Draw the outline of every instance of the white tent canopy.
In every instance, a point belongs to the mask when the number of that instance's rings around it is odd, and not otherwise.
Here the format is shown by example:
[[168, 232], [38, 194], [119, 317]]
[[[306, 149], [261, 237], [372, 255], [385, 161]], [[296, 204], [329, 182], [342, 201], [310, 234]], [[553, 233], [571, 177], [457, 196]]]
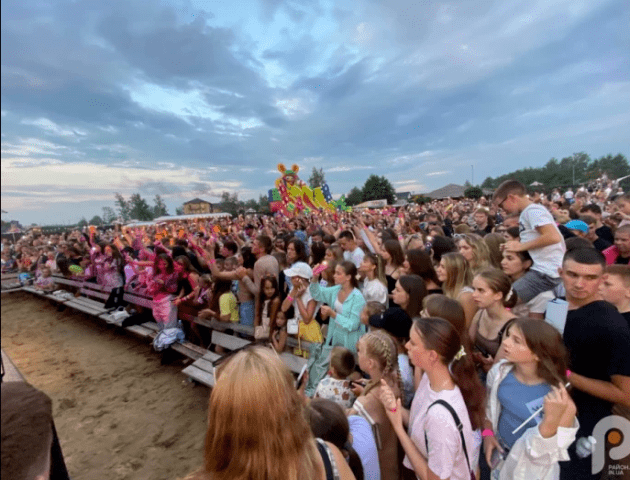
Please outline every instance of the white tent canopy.
[[195, 214], [178, 215], [168, 216], [164, 216], [154, 219], [153, 223], [158, 223], [176, 221], [190, 220], [199, 219], [205, 219], [220, 218], [224, 217], [231, 218], [231, 214], [223, 212], [219, 213]]
[[223, 217], [231, 218], [231, 214], [223, 212], [219, 213], [194, 214], [166, 216], [162, 216], [157, 218], [152, 221], [148, 222], [142, 222], [132, 221], [125, 226], [132, 227], [139, 227], [155, 225], [155, 224], [169, 222], [190, 220], [201, 219], [222, 218]]

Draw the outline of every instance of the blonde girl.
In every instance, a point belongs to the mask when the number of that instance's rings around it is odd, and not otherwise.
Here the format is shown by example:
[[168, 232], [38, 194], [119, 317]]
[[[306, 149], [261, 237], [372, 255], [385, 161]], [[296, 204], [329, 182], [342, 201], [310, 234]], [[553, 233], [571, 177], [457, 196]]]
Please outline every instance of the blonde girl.
[[397, 347], [394, 339], [383, 330], [369, 332], [358, 341], [358, 355], [359, 367], [370, 376], [370, 380], [359, 397], [350, 413], [369, 416], [376, 424], [380, 441], [380, 447], [378, 453], [382, 480], [398, 480], [399, 475], [398, 448], [399, 444], [398, 439], [387, 416], [385, 409], [379, 398], [383, 387], [381, 380], [388, 386], [397, 398], [401, 398], [401, 394], [403, 390], [397, 357]]
[[383, 261], [380, 255], [371, 253], [366, 253], [363, 258], [358, 270], [360, 274], [364, 275], [364, 280], [361, 286], [361, 291], [366, 301], [376, 301], [387, 306], [388, 298], [388, 294], [385, 277]]
[[484, 270], [475, 276], [473, 283], [473, 300], [479, 309], [474, 317], [468, 333], [474, 345], [473, 359], [487, 372], [492, 366], [501, 344], [502, 335], [507, 323], [516, 316], [509, 310], [517, 303], [517, 295], [512, 289], [509, 277], [502, 271], [491, 267]]
[[207, 428], [204, 452], [204, 463], [201, 469], [188, 476], [186, 480], [230, 480], [240, 478], [279, 480], [326, 480], [326, 462], [331, 462], [338, 471], [340, 480], [352, 480], [354, 476], [339, 449], [332, 444], [315, 439], [308, 424], [302, 400], [295, 389], [293, 376], [279, 357], [268, 348], [254, 347], [240, 352], [218, 369], [216, 384], [210, 396]]
[[463, 234], [456, 243], [460, 254], [467, 260], [474, 274], [475, 273], [490, 265], [490, 252], [488, 247], [481, 236], [474, 234]]
[[436, 274], [439, 280], [442, 284], [443, 293], [448, 297], [458, 301], [464, 310], [466, 321], [466, 327], [468, 329], [477, 310], [477, 307], [472, 298], [473, 289], [471, 288], [473, 276], [468, 263], [460, 253], [451, 252], [443, 255], [436, 269]]

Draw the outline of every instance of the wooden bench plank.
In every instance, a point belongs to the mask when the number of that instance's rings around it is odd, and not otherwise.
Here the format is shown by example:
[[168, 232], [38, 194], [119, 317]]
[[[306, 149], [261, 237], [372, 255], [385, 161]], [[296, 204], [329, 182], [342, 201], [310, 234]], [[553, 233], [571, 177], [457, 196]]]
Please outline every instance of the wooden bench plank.
[[72, 287], [82, 288], [84, 283], [84, 282], [76, 280], [68, 279], [64, 277], [54, 276], [55, 283], [65, 285], [74, 286]]
[[204, 354], [202, 358], [207, 361], [212, 363], [219, 359], [222, 355], [207, 350], [205, 354]]
[[195, 346], [189, 342], [181, 343], [176, 342], [170, 345], [170, 347], [173, 350], [185, 356], [194, 360], [200, 359], [203, 355], [191, 347]]
[[104, 303], [93, 300], [83, 296], [79, 297], [75, 297], [75, 300], [87, 306], [90, 306], [96, 309], [104, 309]]
[[212, 334], [212, 344], [221, 346], [230, 350], [234, 350], [245, 346], [251, 343], [250, 341], [220, 332], [215, 330]]
[[143, 337], [150, 337], [153, 332], [150, 330], [139, 325], [131, 325], [133, 326], [126, 327], [126, 330], [130, 331], [139, 335]]
[[64, 304], [78, 311], [94, 316], [98, 316], [101, 312], [97, 311], [86, 306], [82, 304], [70, 301], [71, 302], [67, 302]]
[[1, 291], [2, 294], [15, 292], [20, 291], [21, 291], [23, 287], [19, 286], [15, 286], [17, 287], [6, 289], [2, 288]]
[[152, 300], [142, 297], [125, 293], [122, 299], [127, 302], [132, 304], [141, 306], [152, 310]]
[[280, 354], [280, 357], [290, 370], [294, 373], [300, 373], [303, 367], [308, 361], [308, 360], [302, 357], [297, 356], [289, 352], [284, 352]]
[[189, 377], [194, 380], [209, 387], [213, 387], [215, 384], [214, 374], [198, 368], [191, 364], [185, 368], [182, 372]]
[[103, 293], [98, 291], [94, 291], [89, 289], [84, 288], [82, 289], [81, 290], [81, 294], [88, 297], [94, 297], [105, 301], [109, 298], [109, 294], [107, 293]]
[[214, 367], [213, 362], [209, 361], [202, 357], [198, 359], [191, 365], [194, 365], [195, 367], [208, 372], [211, 373], [214, 371]]
[[91, 314], [98, 316], [97, 317], [106, 312], [103, 304], [95, 304], [91, 302], [87, 298], [83, 297], [78, 297], [65, 303], [68, 305]]
[[310, 342], [302, 340], [298, 343], [298, 342], [297, 338], [288, 335], [287, 339], [286, 344], [288, 347], [295, 348], [300, 348], [300, 347], [304, 350], [308, 350], [310, 353], [310, 348], [313, 343], [314, 342]]

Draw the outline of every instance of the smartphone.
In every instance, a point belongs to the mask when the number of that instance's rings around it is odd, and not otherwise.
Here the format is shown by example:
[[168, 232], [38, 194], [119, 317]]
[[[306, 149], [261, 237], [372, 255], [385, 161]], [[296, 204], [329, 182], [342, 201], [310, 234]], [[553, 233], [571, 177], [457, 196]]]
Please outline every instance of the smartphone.
[[489, 352], [482, 347], [476, 344], [474, 348], [478, 351], [485, 357], [489, 357], [491, 356]]
[[494, 470], [501, 462], [504, 458], [502, 453], [500, 452], [498, 448], [495, 448], [492, 453], [489, 467]]
[[296, 388], [299, 388], [300, 384], [305, 372], [307, 371], [308, 364], [304, 364], [297, 378], [296, 383]]

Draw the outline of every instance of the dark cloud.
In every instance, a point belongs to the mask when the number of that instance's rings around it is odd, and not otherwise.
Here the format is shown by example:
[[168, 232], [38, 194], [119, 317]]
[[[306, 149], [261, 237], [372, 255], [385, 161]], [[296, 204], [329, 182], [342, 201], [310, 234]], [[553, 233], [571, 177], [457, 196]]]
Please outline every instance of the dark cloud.
[[[418, 165], [427, 150], [454, 171], [452, 181], [464, 180], [455, 162], [481, 161], [474, 170], [481, 177], [499, 174], [509, 160], [517, 168], [582, 149], [596, 155], [621, 150], [627, 135], [619, 134], [629, 100], [626, 84], [630, 74], [627, 58], [627, 2], [611, 0], [571, 8], [570, 0], [553, 0], [540, 12], [526, 2], [473, 0], [444, 4], [422, 0], [360, 0], [346, 7], [320, 5], [309, 0], [253, 0], [223, 19], [219, 4], [209, 6], [217, 11], [201, 11], [186, 0], [174, 4], [133, 0], [43, 2], [26, 0], [2, 5], [1, 25], [3, 157], [24, 156], [14, 166], [46, 168], [46, 158], [110, 164], [119, 168], [147, 168], [147, 178], [134, 172], [132, 186], [149, 195], [215, 195], [220, 181], [242, 181], [242, 190], [267, 190], [276, 175], [265, 173], [279, 162], [304, 164], [304, 177], [312, 165], [304, 157], [317, 157], [317, 166], [339, 169], [329, 174], [333, 190], [348, 187], [372, 173], [392, 175], [392, 180], [409, 179], [408, 169]], [[170, 170], [169, 163], [203, 171], [187, 184], [163, 182], [155, 170]], [[418, 179], [439, 188], [442, 177], [422, 178], [425, 172], [418, 166]], [[374, 170], [344, 170], [356, 166], [375, 166]], [[398, 157], [412, 160], [387, 163]]]

